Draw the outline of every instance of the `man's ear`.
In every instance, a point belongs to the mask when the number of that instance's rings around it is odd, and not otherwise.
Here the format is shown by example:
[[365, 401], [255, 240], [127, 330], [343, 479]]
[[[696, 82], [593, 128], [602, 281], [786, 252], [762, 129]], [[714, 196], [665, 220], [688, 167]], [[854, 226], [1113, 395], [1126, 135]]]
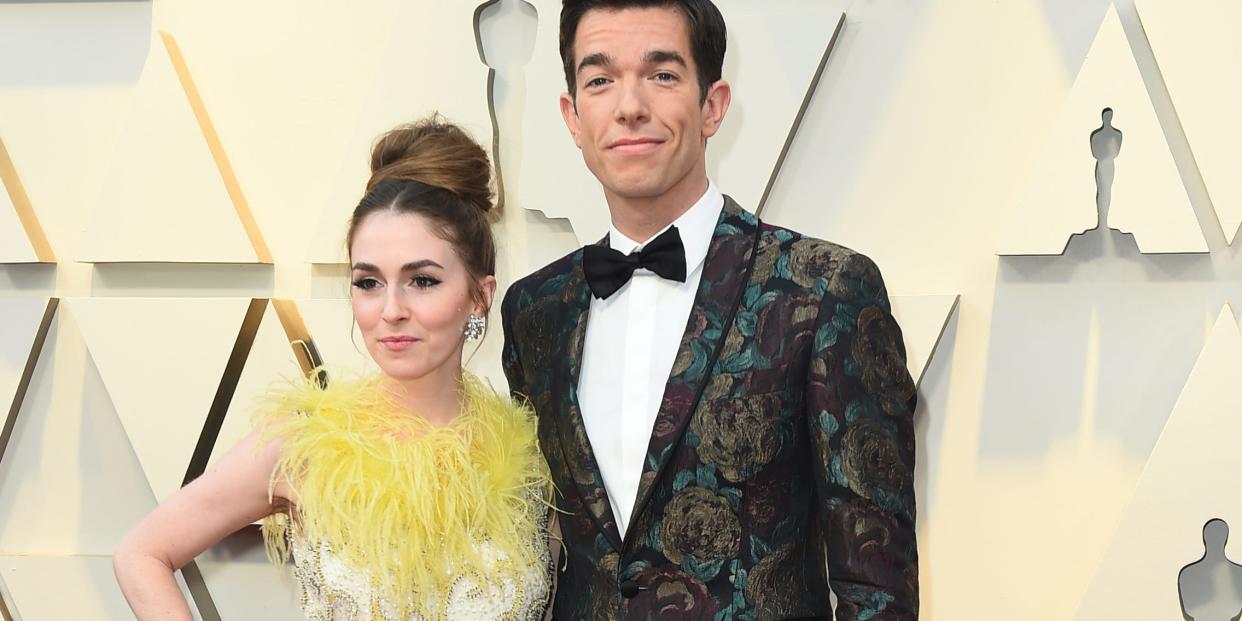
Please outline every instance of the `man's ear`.
[[728, 82], [722, 79], [712, 84], [707, 93], [702, 105], [702, 115], [703, 121], [702, 132], [704, 139], [712, 137], [720, 128], [731, 101], [731, 87]]
[[565, 123], [570, 132], [576, 146], [581, 149], [580, 129], [575, 101], [573, 96], [566, 92], [561, 94], [559, 99], [560, 109], [562, 115]]

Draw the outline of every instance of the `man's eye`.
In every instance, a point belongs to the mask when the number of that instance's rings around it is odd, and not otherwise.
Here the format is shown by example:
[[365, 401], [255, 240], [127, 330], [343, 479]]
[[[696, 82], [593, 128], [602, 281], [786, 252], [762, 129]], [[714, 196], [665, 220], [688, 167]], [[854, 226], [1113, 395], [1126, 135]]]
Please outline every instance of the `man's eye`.
[[353, 286], [361, 290], [370, 290], [379, 286], [379, 283], [373, 278], [363, 278], [353, 282]]
[[412, 283], [419, 289], [425, 289], [433, 287], [439, 284], [441, 281], [428, 276], [417, 276], [412, 279]]
[[588, 81], [586, 84], [587, 87], [593, 87], [602, 86], [607, 83], [607, 79], [602, 77], [598, 77]]
[[678, 78], [676, 75], [669, 72], [660, 72], [654, 75], [657, 81], [674, 81]]

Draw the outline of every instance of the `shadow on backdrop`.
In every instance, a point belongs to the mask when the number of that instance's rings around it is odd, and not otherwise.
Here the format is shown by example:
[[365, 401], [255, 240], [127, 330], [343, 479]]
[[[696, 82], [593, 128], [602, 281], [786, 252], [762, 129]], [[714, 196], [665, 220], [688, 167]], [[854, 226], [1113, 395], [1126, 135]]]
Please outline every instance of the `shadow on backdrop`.
[[1122, 128], [1112, 127], [1112, 109], [1101, 111], [1102, 124], [1086, 140], [1095, 159], [1097, 227], [1070, 236], [1061, 256], [1003, 256], [998, 269], [980, 445], [981, 455], [992, 458], [1031, 457], [1045, 454], [1059, 439], [1094, 433], [1113, 438], [1126, 453], [1139, 456], [1149, 454], [1203, 345], [1205, 320], [1220, 307], [1217, 270], [1210, 254], [1141, 255], [1132, 235], [1107, 226], [1115, 167], [1125, 165]]
[[[72, 2], [64, 1], [18, 2], [0, 0], [0, 87], [43, 85], [64, 85], [76, 87], [89, 84], [126, 83], [137, 81], [145, 63], [152, 38], [152, 1], [108, 1]], [[40, 62], [31, 62], [30, 58], [38, 58]]]

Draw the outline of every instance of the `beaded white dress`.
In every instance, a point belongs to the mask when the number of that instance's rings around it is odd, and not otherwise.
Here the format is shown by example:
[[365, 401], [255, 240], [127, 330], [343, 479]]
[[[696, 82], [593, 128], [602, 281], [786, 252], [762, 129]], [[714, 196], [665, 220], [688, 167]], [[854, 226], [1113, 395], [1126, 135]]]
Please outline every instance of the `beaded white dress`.
[[[326, 541], [317, 547], [302, 539], [295, 529], [290, 529], [290, 548], [294, 562], [294, 576], [299, 585], [301, 608], [309, 621], [433, 621], [417, 613], [401, 618], [400, 608], [382, 596], [369, 572], [351, 567], [346, 560], [334, 555]], [[549, 603], [552, 566], [544, 545], [543, 567], [529, 566], [501, 578], [498, 583], [476, 573], [462, 573], [456, 577], [447, 593], [441, 594], [441, 619], [448, 621], [539, 621]], [[500, 565], [509, 563], [505, 554], [482, 541], [477, 548], [484, 560]]]

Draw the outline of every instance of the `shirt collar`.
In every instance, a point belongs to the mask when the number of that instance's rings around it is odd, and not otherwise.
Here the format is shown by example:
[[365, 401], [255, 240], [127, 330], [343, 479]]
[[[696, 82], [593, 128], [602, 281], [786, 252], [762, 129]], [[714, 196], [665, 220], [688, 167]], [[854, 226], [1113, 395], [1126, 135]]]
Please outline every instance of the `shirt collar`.
[[[700, 266], [706, 258], [714, 231], [724, 204], [724, 196], [710, 179], [708, 188], [695, 204], [672, 223], [651, 236], [651, 240], [672, 226], [677, 226], [685, 251], [687, 273], [692, 272]], [[632, 240], [616, 229], [615, 225], [610, 224], [608, 240], [611, 248], [628, 255], [644, 244]]]

